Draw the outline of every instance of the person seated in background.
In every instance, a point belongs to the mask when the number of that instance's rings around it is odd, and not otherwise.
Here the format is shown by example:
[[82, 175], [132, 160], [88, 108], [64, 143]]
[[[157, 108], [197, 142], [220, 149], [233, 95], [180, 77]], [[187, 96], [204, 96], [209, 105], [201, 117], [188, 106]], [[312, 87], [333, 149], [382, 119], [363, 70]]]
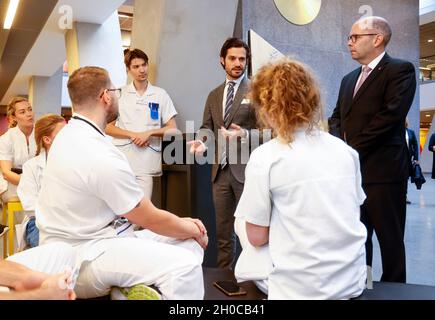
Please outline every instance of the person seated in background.
[[259, 288], [268, 293], [268, 299], [347, 299], [359, 296], [365, 288], [366, 274], [365, 253], [366, 229], [360, 221], [360, 206], [366, 198], [361, 186], [361, 177], [358, 154], [341, 140], [319, 129], [321, 117], [320, 91], [310, 71], [299, 62], [285, 58], [269, 64], [260, 69], [251, 84], [251, 100], [256, 107], [259, 118], [264, 127], [275, 128], [275, 138], [254, 150], [247, 165], [245, 186], [235, 213], [235, 228], [243, 248], [235, 269], [235, 275], [238, 281], [251, 280], [261, 281]]
[[12, 198], [17, 196], [16, 189], [19, 182], [23, 164], [29, 159], [34, 157], [36, 152], [36, 145], [34, 139], [34, 123], [32, 107], [26, 98], [20, 97], [16, 97], [11, 100], [7, 107], [7, 116], [10, 121], [10, 129], [0, 137], [0, 167], [2, 174], [1, 178], [3, 187], [0, 191], [2, 201], [5, 202]]
[[72, 272], [75, 265], [75, 252], [72, 247], [61, 243], [55, 243], [35, 248], [10, 256], [7, 260], [0, 260], [0, 300], [74, 300], [76, 296], [72, 288], [74, 285], [74, 275]]
[[39, 241], [39, 231], [36, 226], [34, 212], [37, 199], [41, 186], [42, 179], [47, 160], [48, 153], [56, 135], [66, 124], [65, 119], [59, 115], [53, 114], [48, 114], [38, 119], [35, 125], [34, 134], [37, 147], [36, 156], [24, 163], [22, 175], [17, 189], [17, 193], [24, 210], [31, 212], [21, 228], [24, 232], [24, 235], [17, 232], [17, 238], [20, 239], [24, 237], [23, 243], [29, 247], [34, 247], [38, 245]]

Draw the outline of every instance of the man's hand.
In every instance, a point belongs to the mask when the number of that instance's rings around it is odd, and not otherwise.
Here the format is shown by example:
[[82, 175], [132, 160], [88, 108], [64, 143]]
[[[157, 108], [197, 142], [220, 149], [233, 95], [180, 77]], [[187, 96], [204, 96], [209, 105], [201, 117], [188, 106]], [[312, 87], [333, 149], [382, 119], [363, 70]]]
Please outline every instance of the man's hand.
[[206, 150], [206, 148], [203, 142], [199, 140], [196, 140], [192, 141], [187, 142], [187, 145], [191, 146], [190, 147], [189, 152], [192, 154], [203, 154]]
[[232, 139], [240, 137], [241, 138], [246, 138], [246, 130], [241, 127], [240, 126], [233, 123], [232, 123], [229, 128], [228, 130], [224, 127], [222, 126], [220, 130], [221, 134], [226, 138]]
[[208, 238], [207, 234], [204, 234], [199, 237], [194, 238], [198, 243], [204, 250], [207, 248], [208, 242]]
[[151, 136], [151, 133], [148, 131], [143, 132], [133, 133], [130, 138], [135, 145], [139, 147], [145, 147], [149, 145], [149, 140]]
[[194, 223], [199, 230], [200, 234], [198, 236], [194, 237], [193, 238], [200, 244], [203, 249], [207, 249], [206, 248], [208, 244], [208, 238], [207, 231], [204, 225], [201, 220], [197, 219], [190, 218], [187, 217], [182, 219], [188, 220]]

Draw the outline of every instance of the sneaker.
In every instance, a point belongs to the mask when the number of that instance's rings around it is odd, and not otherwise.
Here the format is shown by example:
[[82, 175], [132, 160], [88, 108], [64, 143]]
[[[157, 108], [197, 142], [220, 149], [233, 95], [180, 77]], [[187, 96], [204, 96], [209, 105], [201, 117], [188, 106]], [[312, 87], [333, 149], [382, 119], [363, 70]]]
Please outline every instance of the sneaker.
[[113, 287], [111, 291], [111, 300], [162, 300], [161, 296], [156, 290], [149, 286], [143, 284], [139, 284], [129, 288], [125, 288]]
[[6, 234], [9, 230], [9, 227], [4, 225], [0, 224], [0, 237], [1, 237]]

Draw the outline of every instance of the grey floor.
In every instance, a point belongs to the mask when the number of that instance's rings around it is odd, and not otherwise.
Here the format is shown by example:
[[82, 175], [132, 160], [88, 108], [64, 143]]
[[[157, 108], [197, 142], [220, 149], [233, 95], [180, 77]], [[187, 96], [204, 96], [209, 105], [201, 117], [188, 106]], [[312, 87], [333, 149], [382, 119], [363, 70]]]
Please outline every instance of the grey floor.
[[[405, 236], [405, 242], [407, 261], [407, 283], [430, 285], [435, 286], [435, 180], [431, 179], [430, 175], [425, 175], [426, 181], [421, 190], [417, 190], [414, 184], [408, 184], [408, 199], [412, 202], [407, 207], [407, 214]], [[380, 279], [382, 273], [379, 246], [376, 238], [374, 237], [373, 279], [376, 281]]]

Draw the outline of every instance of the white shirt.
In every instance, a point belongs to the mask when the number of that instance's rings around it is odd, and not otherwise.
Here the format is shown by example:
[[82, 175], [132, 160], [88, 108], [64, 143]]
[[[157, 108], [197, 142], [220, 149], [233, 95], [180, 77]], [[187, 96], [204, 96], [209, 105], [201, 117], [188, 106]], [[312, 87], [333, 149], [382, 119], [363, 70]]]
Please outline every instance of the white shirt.
[[[143, 197], [143, 193], [136, 181], [133, 173], [124, 155], [112, 144], [111, 139], [104, 135], [93, 122], [80, 115], [76, 115], [90, 123], [73, 118], [58, 134], [51, 147], [36, 208], [37, 225], [40, 230], [40, 244], [58, 241], [66, 242], [73, 245], [84, 244], [92, 240], [116, 237], [118, 232], [109, 224], [116, 218], [131, 211], [140, 201]], [[89, 123], [93, 124], [96, 128], [92, 127]]]
[[42, 179], [44, 170], [46, 166], [46, 154], [45, 150], [41, 150], [40, 154], [24, 163], [23, 170], [17, 190], [18, 196], [25, 211], [34, 211], [39, 192], [40, 192]]
[[[164, 89], [154, 86], [149, 82], [146, 90], [142, 96], [138, 94], [133, 82], [122, 88], [122, 94], [119, 100], [119, 117], [116, 124], [119, 128], [135, 132], [141, 132], [149, 130], [161, 128], [172, 118], [177, 115], [175, 108], [171, 99]], [[113, 143], [125, 154], [133, 170], [136, 175], [149, 175], [156, 176], [161, 175], [162, 171], [161, 150], [161, 138], [157, 137], [150, 137], [150, 147], [138, 147], [132, 143], [130, 139], [113, 139]], [[158, 103], [158, 109], [156, 113], [151, 113], [150, 103]]]
[[[10, 129], [0, 137], [0, 160], [4, 160], [11, 161], [13, 168], [22, 168], [23, 164], [29, 159], [34, 157], [36, 153], [36, 144], [34, 136], [34, 130], [31, 134], [28, 139], [30, 144], [27, 144], [27, 140], [25, 135], [17, 126]], [[0, 193], [6, 190], [8, 186], [2, 175], [0, 175], [0, 183], [1, 187]]]
[[224, 91], [223, 95], [222, 110], [223, 111], [222, 113], [224, 119], [225, 115], [225, 111], [226, 103], [228, 88], [228, 84], [230, 81], [235, 83], [234, 86], [233, 100], [235, 98], [237, 91], [244, 77], [244, 75], [242, 75], [242, 76], [235, 80], [229, 80], [227, 77], [226, 79]]
[[253, 224], [270, 227], [269, 234], [269, 247], [271, 259], [274, 267], [269, 277], [269, 299], [344, 299], [360, 295], [365, 286], [366, 272], [365, 250], [366, 228], [360, 221], [360, 206], [366, 198], [361, 186], [361, 176], [357, 152], [338, 139], [324, 132], [318, 132], [308, 135], [303, 131], [298, 131], [290, 146], [274, 139], [262, 145], [253, 151], [246, 168], [246, 181], [235, 215]]

